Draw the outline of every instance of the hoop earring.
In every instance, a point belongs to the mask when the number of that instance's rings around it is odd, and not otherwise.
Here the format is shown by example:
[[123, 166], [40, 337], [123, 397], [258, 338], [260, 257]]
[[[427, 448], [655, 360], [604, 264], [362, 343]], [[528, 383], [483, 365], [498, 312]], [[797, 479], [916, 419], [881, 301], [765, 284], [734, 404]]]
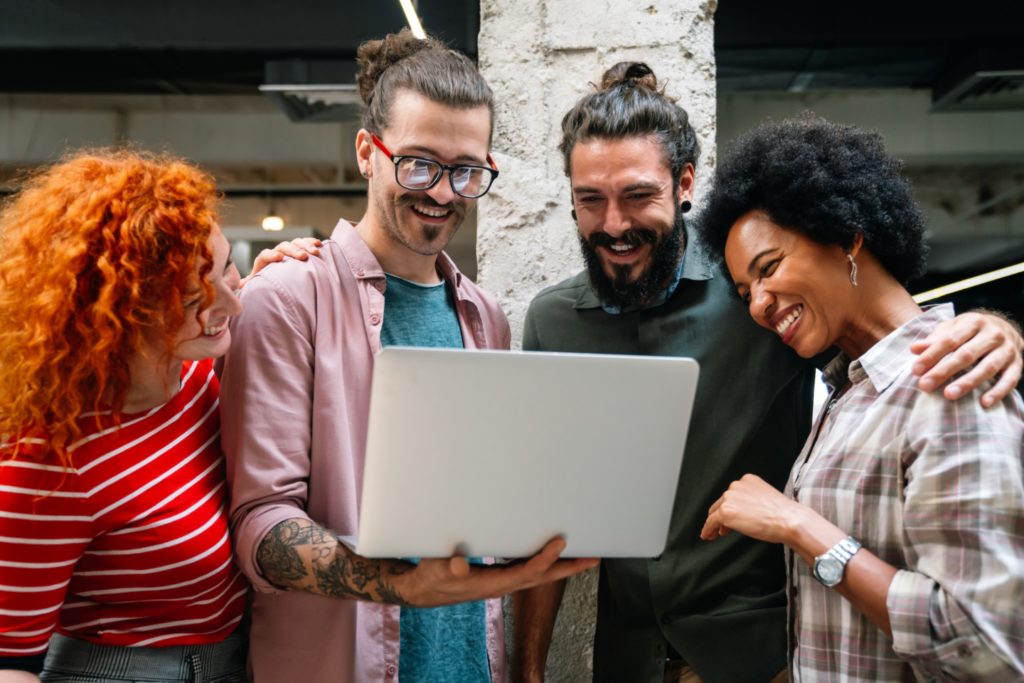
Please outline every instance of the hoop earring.
[[854, 287], [858, 286], [857, 276], [858, 272], [858, 267], [851, 253], [846, 254], [850, 267], [849, 279], [851, 283]]
[[689, 200], [682, 200], [680, 207], [682, 212], [685, 213], [689, 212], [693, 206]]

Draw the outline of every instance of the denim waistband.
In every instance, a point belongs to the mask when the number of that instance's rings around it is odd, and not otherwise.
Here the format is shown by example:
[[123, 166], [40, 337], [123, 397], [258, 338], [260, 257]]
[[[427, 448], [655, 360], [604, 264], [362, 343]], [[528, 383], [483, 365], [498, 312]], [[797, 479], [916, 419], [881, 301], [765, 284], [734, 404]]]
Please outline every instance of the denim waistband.
[[164, 647], [135, 647], [99, 645], [57, 634], [51, 636], [50, 645], [41, 679], [46, 682], [61, 683], [75, 683], [79, 681], [120, 681], [178, 683], [246, 683], [247, 638], [237, 631], [220, 642], [211, 644]]

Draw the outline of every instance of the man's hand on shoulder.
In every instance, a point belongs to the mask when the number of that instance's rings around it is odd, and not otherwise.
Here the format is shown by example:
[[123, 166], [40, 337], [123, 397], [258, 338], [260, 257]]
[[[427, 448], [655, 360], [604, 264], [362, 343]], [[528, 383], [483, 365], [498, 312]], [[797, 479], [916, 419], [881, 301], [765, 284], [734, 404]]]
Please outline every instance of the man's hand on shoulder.
[[[1000, 401], [1014, 389], [1021, 378], [1024, 343], [1020, 329], [1015, 323], [994, 312], [979, 311], [962, 314], [951, 320], [941, 323], [928, 337], [912, 344], [911, 351], [920, 355], [913, 367], [914, 374], [920, 377], [918, 387], [925, 391], [933, 391], [947, 382], [942, 394], [949, 400], [955, 400], [972, 391], [990, 379], [996, 378], [995, 383], [981, 397], [982, 406], [989, 407]], [[954, 381], [948, 382], [955, 374], [965, 372]]]

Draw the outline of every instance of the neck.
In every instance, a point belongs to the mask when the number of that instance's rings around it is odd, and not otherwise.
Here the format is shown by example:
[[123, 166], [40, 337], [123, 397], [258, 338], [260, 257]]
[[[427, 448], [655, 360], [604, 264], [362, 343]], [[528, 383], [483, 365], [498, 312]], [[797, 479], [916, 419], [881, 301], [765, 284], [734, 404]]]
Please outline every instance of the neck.
[[130, 384], [125, 395], [121, 411], [127, 413], [135, 413], [145, 411], [165, 403], [175, 396], [180, 388], [179, 380], [182, 367], [176, 362], [160, 362], [147, 357], [140, 352], [129, 362]]
[[860, 266], [859, 285], [857, 295], [858, 312], [836, 344], [850, 359], [857, 359], [873, 346], [902, 325], [920, 314], [921, 310], [906, 289], [872, 258], [867, 257]]
[[374, 214], [371, 202], [371, 207], [363, 218], [355, 227], [359, 235], [381, 265], [385, 272], [419, 284], [435, 284], [441, 281], [437, 268], [437, 254], [424, 255], [414, 251], [398, 241], [386, 231]]

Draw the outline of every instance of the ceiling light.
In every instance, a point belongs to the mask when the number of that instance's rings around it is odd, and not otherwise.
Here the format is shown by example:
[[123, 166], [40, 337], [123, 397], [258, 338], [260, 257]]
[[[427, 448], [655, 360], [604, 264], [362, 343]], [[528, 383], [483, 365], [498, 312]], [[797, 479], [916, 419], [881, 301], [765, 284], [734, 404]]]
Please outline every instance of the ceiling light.
[[261, 226], [263, 230], [272, 232], [281, 231], [284, 227], [284, 222], [283, 218], [277, 215], [271, 214], [264, 217], [262, 220]]
[[922, 303], [997, 280], [1024, 272], [1024, 261], [1017, 264], [972, 277], [917, 294], [913, 298], [916, 303]]
[[422, 40], [427, 38], [414, 6], [412, 0], [400, 0], [401, 6], [405, 14], [408, 25], [411, 31], [415, 37]]

